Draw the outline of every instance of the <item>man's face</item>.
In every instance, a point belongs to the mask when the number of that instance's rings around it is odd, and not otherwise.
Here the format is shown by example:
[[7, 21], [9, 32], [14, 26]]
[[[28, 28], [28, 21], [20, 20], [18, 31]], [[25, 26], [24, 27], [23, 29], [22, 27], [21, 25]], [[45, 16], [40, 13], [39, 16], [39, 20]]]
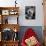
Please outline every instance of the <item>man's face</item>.
[[37, 40], [34, 36], [31, 37], [25, 40], [26, 44], [29, 46], [36, 45], [38, 41]]
[[28, 9], [27, 11], [27, 15], [28, 14], [31, 16], [33, 16], [34, 10], [32, 9]]

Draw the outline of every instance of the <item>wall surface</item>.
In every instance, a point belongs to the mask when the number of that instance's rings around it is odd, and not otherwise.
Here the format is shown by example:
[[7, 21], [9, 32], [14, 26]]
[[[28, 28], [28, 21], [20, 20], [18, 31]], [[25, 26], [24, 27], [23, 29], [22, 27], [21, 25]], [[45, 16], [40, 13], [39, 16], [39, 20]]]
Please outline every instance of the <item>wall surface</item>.
[[[43, 26], [43, 11], [42, 0], [17, 0], [17, 4], [18, 2], [17, 6], [19, 6], [20, 10], [19, 8], [19, 13], [20, 17], [19, 18], [19, 22], [20, 26]], [[36, 17], [35, 15], [36, 19], [34, 20], [26, 20], [25, 17], [25, 6], [35, 6], [36, 10]], [[8, 0], [10, 1], [6, 0], [0, 0], [0, 6], [2, 7], [6, 6], [5, 7], [15, 6], [15, 5], [14, 1], [16, 0]], [[12, 18], [12, 17], [11, 16], [11, 18]], [[13, 22], [14, 22], [14, 21], [13, 20]]]
[[[20, 20], [20, 24], [23, 26], [42, 26], [43, 24], [43, 13], [42, 8], [43, 8], [42, 4], [42, 0], [24, 0], [26, 1], [20, 0], [22, 1], [19, 1], [21, 6], [20, 11], [21, 9], [20, 14], [20, 16], [19, 20]], [[26, 20], [25, 17], [25, 6], [35, 6], [36, 8], [36, 19], [34, 20]], [[28, 3], [27, 4], [27, 2], [28, 2]], [[20, 19], [21, 18], [21, 21]]]

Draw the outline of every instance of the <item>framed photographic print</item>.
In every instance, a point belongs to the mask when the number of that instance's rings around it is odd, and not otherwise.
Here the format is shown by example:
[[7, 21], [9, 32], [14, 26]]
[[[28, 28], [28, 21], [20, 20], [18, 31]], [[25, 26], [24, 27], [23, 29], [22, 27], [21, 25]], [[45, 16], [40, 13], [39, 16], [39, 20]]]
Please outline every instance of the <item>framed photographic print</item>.
[[11, 29], [9, 28], [5, 28], [4, 30], [3, 28], [2, 35], [2, 40], [5, 41], [12, 40], [12, 34], [13, 34]]
[[35, 6], [26, 6], [25, 9], [25, 16], [26, 14], [25, 18], [28, 19], [35, 19], [35, 15], [36, 17], [35, 12], [36, 14], [35, 10]]
[[10, 13], [8, 14], [12, 15], [16, 15], [18, 12], [15, 10], [10, 10]]
[[9, 15], [9, 10], [2, 10], [2, 15]]
[[15, 40], [18, 40], [18, 32], [14, 32], [12, 29], [8, 28], [4, 28], [2, 32], [2, 35], [1, 36], [3, 41]]

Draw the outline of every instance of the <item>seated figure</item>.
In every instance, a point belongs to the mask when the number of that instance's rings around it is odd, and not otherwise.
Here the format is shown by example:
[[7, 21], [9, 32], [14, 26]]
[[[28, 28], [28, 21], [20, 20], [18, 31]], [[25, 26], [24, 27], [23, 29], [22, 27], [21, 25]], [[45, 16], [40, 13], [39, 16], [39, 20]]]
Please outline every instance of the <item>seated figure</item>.
[[28, 31], [26, 31], [21, 43], [21, 46], [41, 46], [41, 45], [38, 39], [37, 40], [37, 36], [35, 32], [30, 28], [28, 29], [26, 30]]

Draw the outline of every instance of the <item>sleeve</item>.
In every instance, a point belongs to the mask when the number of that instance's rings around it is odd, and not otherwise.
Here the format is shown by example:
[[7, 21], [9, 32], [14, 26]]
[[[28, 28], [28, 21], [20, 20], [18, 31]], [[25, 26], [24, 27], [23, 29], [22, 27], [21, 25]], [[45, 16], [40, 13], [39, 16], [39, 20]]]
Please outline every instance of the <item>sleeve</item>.
[[26, 46], [25, 41], [24, 43], [24, 39], [23, 41], [22, 39], [21, 46]]

